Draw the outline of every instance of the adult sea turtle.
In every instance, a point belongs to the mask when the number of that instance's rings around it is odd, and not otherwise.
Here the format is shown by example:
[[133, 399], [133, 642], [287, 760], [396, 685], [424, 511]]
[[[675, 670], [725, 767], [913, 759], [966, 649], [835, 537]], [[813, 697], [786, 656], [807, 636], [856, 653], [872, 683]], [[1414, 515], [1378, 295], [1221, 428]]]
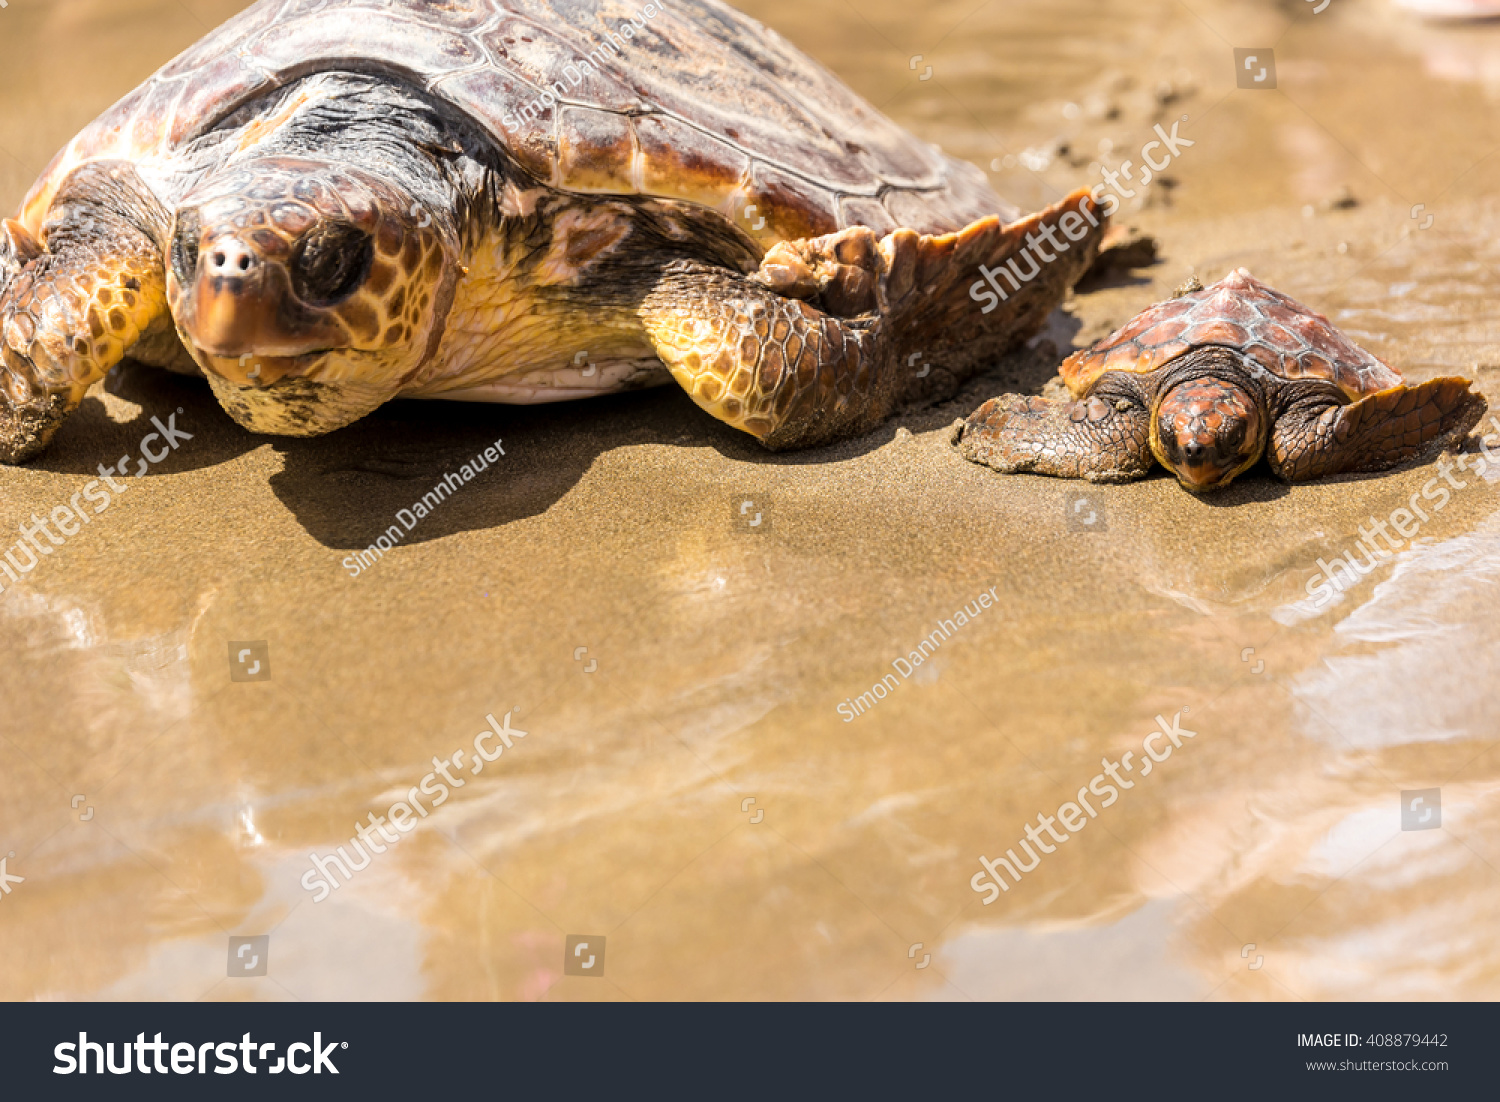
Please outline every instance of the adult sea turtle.
[[[1038, 328], [1096, 254], [1105, 223], [1082, 189], [1027, 219], [993, 193], [981, 172], [910, 136], [769, 29], [713, 0], [602, 0], [261, 0], [158, 72], [62, 149], [0, 234], [0, 460], [18, 462], [40, 452], [89, 387], [127, 355], [153, 366], [203, 373], [233, 419], [252, 431], [311, 436], [344, 426], [398, 395], [535, 404], [675, 379], [704, 410], [775, 448], [804, 446], [867, 430], [904, 404], [937, 398]], [[981, 265], [1021, 273], [997, 296], [978, 277]]]
[[1004, 472], [1028, 472], [1117, 483], [1143, 477], [1160, 461], [1189, 490], [1200, 493], [1224, 487], [1264, 455], [1274, 476], [1295, 483], [1338, 473], [1379, 471], [1462, 440], [1487, 408], [1466, 378], [1447, 376], [1411, 385], [1395, 370], [1354, 343], [1326, 318], [1263, 283], [1241, 267], [1207, 289], [1195, 282], [1176, 297], [1148, 308], [1112, 335], [1066, 359], [1059, 371], [1073, 401], [1005, 394], [980, 406], [955, 433], [961, 455]]

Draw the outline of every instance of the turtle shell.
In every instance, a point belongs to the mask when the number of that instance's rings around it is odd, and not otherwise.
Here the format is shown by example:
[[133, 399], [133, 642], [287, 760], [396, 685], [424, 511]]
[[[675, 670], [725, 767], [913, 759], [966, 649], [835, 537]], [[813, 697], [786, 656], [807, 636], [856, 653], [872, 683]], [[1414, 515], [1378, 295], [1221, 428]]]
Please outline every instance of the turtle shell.
[[1394, 369], [1352, 342], [1325, 317], [1256, 279], [1242, 267], [1213, 285], [1152, 306], [1094, 346], [1069, 356], [1059, 370], [1074, 395], [1085, 395], [1101, 374], [1110, 371], [1147, 373], [1195, 348], [1216, 345], [1238, 350], [1275, 375], [1286, 380], [1317, 379], [1335, 384], [1352, 400], [1401, 384], [1403, 378]]
[[991, 214], [1010, 222], [1020, 213], [992, 192], [982, 172], [911, 136], [770, 29], [712, 0], [261, 0], [174, 60], [79, 135], [54, 161], [25, 202], [21, 220], [37, 230], [61, 180], [78, 164], [96, 158], [127, 158], [169, 177], [175, 153], [246, 103], [312, 73], [337, 70], [384, 74], [424, 90], [464, 111], [540, 184], [566, 191], [682, 200], [717, 210], [763, 246], [862, 224], [882, 234], [902, 225], [928, 234], [953, 230]]

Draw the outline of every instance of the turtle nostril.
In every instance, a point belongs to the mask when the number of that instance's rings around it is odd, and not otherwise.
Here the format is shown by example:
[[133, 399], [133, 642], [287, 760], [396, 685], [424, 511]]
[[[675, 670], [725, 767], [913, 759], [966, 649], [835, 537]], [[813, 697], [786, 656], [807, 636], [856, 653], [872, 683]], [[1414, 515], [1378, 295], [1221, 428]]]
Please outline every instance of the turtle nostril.
[[216, 277], [239, 277], [250, 273], [256, 264], [256, 257], [252, 250], [237, 240], [221, 240], [209, 256], [209, 272]]
[[1200, 444], [1195, 442], [1186, 444], [1183, 448], [1184, 457], [1191, 462], [1195, 462], [1202, 458], [1205, 452], [1204, 447]]

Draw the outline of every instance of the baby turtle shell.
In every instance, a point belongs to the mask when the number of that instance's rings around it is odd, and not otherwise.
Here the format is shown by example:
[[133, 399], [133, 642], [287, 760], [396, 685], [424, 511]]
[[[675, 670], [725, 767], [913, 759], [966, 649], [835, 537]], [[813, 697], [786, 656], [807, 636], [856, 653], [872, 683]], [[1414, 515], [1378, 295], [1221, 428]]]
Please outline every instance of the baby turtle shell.
[[1071, 355], [1059, 370], [1073, 394], [1084, 395], [1103, 372], [1148, 373], [1193, 349], [1219, 345], [1240, 352], [1283, 380], [1318, 379], [1333, 383], [1352, 400], [1403, 384], [1403, 378], [1391, 367], [1351, 341], [1326, 318], [1254, 278], [1245, 268], [1239, 268], [1217, 283], [1146, 309], [1123, 327], [1090, 348]]

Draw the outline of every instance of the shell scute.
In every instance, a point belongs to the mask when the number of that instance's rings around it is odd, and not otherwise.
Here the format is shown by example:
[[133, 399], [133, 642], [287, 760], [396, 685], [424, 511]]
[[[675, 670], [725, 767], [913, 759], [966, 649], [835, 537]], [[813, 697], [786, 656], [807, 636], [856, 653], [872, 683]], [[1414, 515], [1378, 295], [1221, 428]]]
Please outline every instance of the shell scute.
[[400, 74], [416, 74], [430, 78], [486, 62], [485, 54], [473, 38], [441, 25], [411, 18], [409, 14], [377, 9], [368, 9], [339, 12], [337, 20], [324, 18], [325, 10], [304, 17], [279, 20], [258, 35], [249, 54], [259, 66], [277, 74], [322, 67], [311, 64], [318, 59], [338, 60], [350, 67], [368, 70], [384, 69]]
[[159, 147], [167, 134], [176, 104], [187, 89], [183, 82], [154, 81], [147, 86], [147, 94], [134, 113], [129, 130], [125, 137], [128, 146], [133, 149], [150, 149]]
[[1177, 322], [1174, 318], [1163, 322], [1160, 313], [1154, 309], [1143, 312], [1132, 319], [1114, 333], [1111, 338], [1111, 344], [1116, 344], [1136, 342], [1145, 334], [1153, 330], [1159, 324], [1176, 323], [1179, 327], [1179, 332], [1186, 327], [1185, 323]]
[[496, 67], [512, 74], [531, 90], [524, 97], [504, 106], [513, 114], [519, 115], [519, 109], [550, 92], [561, 101], [617, 112], [639, 112], [648, 110], [650, 106], [628, 82], [602, 70], [590, 57], [599, 58], [606, 49], [600, 42], [569, 42], [550, 35], [530, 21], [514, 18], [502, 18], [498, 24], [476, 36], [476, 40], [487, 50]]
[[1307, 350], [1307, 342], [1301, 337], [1270, 320], [1254, 328], [1257, 338], [1274, 348], [1285, 355], [1297, 355]]
[[[1242, 347], [1249, 342], [1249, 333], [1243, 328], [1219, 317], [1211, 317], [1206, 319], [1189, 323], [1183, 338], [1191, 346], [1198, 346], [1216, 344], [1232, 347]], [[1150, 332], [1142, 335], [1142, 343], [1152, 346], [1156, 343], [1153, 339], [1154, 333]]]
[[[214, 59], [228, 53], [272, 24], [281, 13], [277, 4], [256, 4], [232, 18], [207, 35], [166, 65], [159, 73], [159, 78], [168, 80], [193, 76]], [[301, 0], [301, 6], [308, 6], [309, 0]], [[294, 14], [298, 5], [294, 4], [289, 14]]]
[[962, 216], [957, 214], [953, 206], [942, 197], [915, 191], [893, 190], [884, 195], [883, 204], [896, 225], [913, 229], [920, 233], [937, 234], [964, 224]]
[[751, 159], [745, 153], [691, 125], [669, 117], [647, 116], [636, 120], [635, 127], [641, 158], [640, 189], [648, 194], [688, 200], [716, 207], [750, 175]]
[[558, 141], [558, 175], [560, 185], [570, 190], [613, 194], [633, 190], [637, 185], [635, 169], [636, 140], [631, 118], [617, 113], [583, 107], [569, 106], [561, 109], [557, 127]]
[[[524, 120], [509, 111], [498, 112], [489, 122], [498, 140], [522, 168], [541, 181], [552, 183], [559, 150], [554, 134], [555, 111], [544, 103], [534, 119]], [[508, 71], [496, 68], [484, 68], [443, 78], [434, 84], [433, 90], [448, 99], [461, 102], [530, 103], [537, 94], [536, 89]]]
[[1103, 366], [1104, 370], [1118, 370], [1131, 371], [1135, 370], [1137, 362], [1141, 357], [1141, 350], [1133, 343], [1124, 343], [1115, 347], [1108, 352]]
[[1308, 332], [1304, 333], [1304, 337], [1309, 345], [1325, 356], [1332, 358], [1337, 356], [1340, 350], [1340, 343], [1333, 333], [1319, 329], [1310, 328]]
[[898, 228], [898, 223], [884, 205], [874, 199], [862, 197], [847, 197], [841, 197], [839, 204], [839, 221], [842, 226], [861, 225], [868, 227], [878, 235], [883, 236]]
[[1152, 345], [1160, 345], [1174, 340], [1186, 332], [1190, 325], [1179, 317], [1153, 323], [1143, 324], [1138, 332], [1131, 336], [1141, 336], [1149, 327], [1150, 333], [1150, 341]]
[[[1228, 296], [1221, 299], [1217, 307], [1220, 316], [1226, 320], [1234, 322], [1242, 326], [1250, 326], [1259, 320], [1259, 315], [1249, 303], [1235, 296]], [[1192, 308], [1184, 304], [1184, 310]]]
[[1306, 377], [1321, 378], [1332, 378], [1334, 374], [1333, 364], [1318, 353], [1309, 351], [1299, 356], [1299, 363]]
[[1176, 358], [1194, 347], [1187, 341], [1183, 339], [1177, 339], [1155, 347], [1149, 351], [1153, 359], [1159, 358], [1161, 362]]
[[225, 99], [236, 100], [253, 94], [265, 85], [265, 75], [233, 52], [209, 58], [199, 66], [194, 80], [184, 83], [172, 117], [165, 133], [166, 145], [176, 148], [189, 140], [201, 127], [205, 116], [213, 113], [217, 104]]
[[1277, 374], [1281, 373], [1282, 357], [1274, 350], [1264, 345], [1258, 344], [1252, 344], [1243, 349], [1244, 353], [1252, 358], [1268, 371]]
[[[742, 194], [732, 194], [727, 202], [736, 224], [762, 239], [793, 240], [823, 235], [838, 230], [836, 203], [827, 191], [801, 177], [762, 163], [754, 165], [751, 186]], [[750, 206], [755, 206], [754, 219], [765, 218], [764, 230], [757, 231], [748, 212]]]
[[1121, 370], [1145, 374], [1192, 349], [1217, 344], [1240, 352], [1271, 373], [1284, 379], [1318, 379], [1333, 383], [1353, 399], [1401, 384], [1399, 373], [1348, 338], [1325, 317], [1259, 281], [1241, 267], [1217, 283], [1147, 309], [1110, 336], [1068, 358], [1059, 370], [1075, 395], [1085, 393], [1103, 372]]
[[[399, 12], [404, 18], [446, 28], [469, 31], [476, 30], [494, 19], [494, 7], [488, 0], [363, 0], [362, 6], [370, 9]], [[304, 5], [309, 0], [299, 0]]]

